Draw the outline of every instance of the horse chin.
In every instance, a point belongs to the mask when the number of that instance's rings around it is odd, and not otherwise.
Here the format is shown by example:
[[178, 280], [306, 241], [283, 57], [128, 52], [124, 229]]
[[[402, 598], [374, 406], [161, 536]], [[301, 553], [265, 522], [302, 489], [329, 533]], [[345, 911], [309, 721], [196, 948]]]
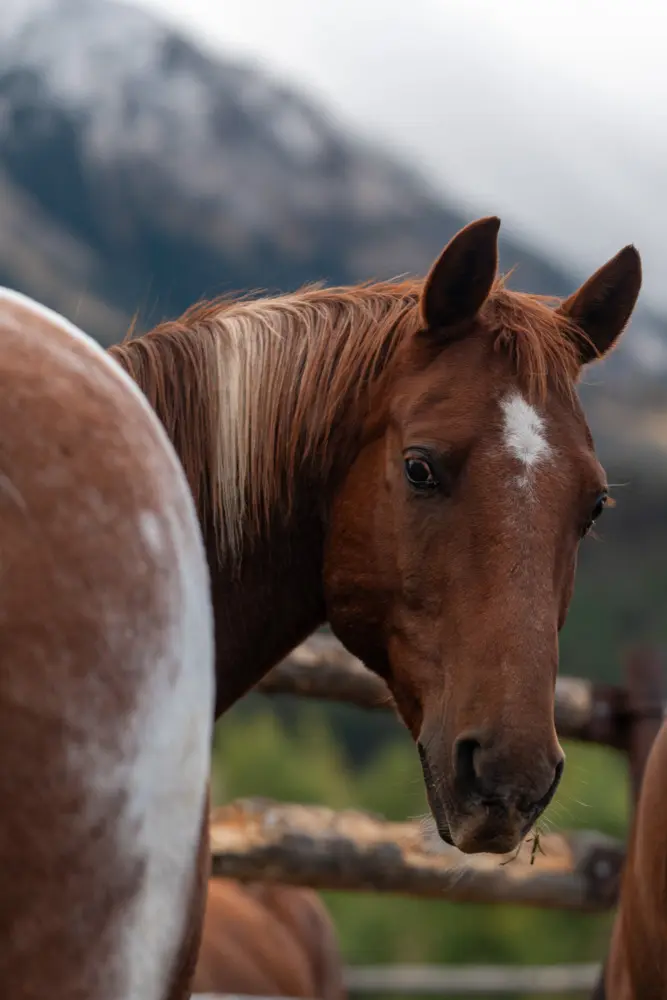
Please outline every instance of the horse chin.
[[497, 815], [494, 817], [485, 811], [485, 815], [468, 814], [459, 818], [457, 822], [451, 824], [450, 829], [453, 844], [461, 853], [469, 854], [486, 853], [504, 855], [514, 851], [520, 844], [524, 837], [523, 825], [518, 822], [513, 822], [507, 813], [501, 820]]
[[488, 853], [500, 855], [508, 854], [515, 850], [524, 839], [530, 828], [530, 824], [519, 827], [508, 822], [504, 824], [492, 823], [487, 819], [481, 822], [475, 815], [452, 816], [451, 821], [446, 818], [442, 809], [431, 810], [431, 816], [425, 828], [425, 835], [432, 849], [438, 851], [438, 845], [447, 845], [453, 847], [466, 854]]
[[524, 823], [516, 810], [501, 810], [481, 803], [458, 803], [444, 782], [436, 783], [426, 755], [418, 744], [425, 782], [427, 797], [432, 819], [431, 832], [436, 833], [440, 841], [466, 854], [489, 853], [502, 855], [511, 852], [520, 844], [524, 836]]

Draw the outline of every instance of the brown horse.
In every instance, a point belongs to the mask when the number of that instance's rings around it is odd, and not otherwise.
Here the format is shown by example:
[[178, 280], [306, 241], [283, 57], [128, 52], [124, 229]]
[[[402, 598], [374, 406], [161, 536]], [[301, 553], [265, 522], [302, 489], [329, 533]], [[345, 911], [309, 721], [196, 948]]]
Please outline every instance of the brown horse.
[[632, 828], [621, 886], [619, 901], [603, 980], [595, 995], [602, 1000], [662, 1000], [667, 996], [667, 798], [664, 793], [667, 782], [667, 723], [663, 723], [648, 758]]
[[193, 984], [194, 991], [204, 993], [315, 998], [319, 1000], [344, 1000], [343, 964], [333, 922], [319, 897], [313, 890], [279, 885], [255, 884], [241, 885], [231, 880], [212, 877], [209, 887], [201, 948]]
[[58, 316], [15, 293], [0, 288], [0, 534], [2, 541], [0, 584], [0, 802], [0, 978], [2, 996], [34, 1000], [179, 1000], [185, 996], [197, 953], [201, 878], [209, 847], [204, 837], [213, 703], [213, 626], [208, 568], [196, 512], [183, 471], [161, 425], [136, 386], [93, 341]]
[[310, 289], [275, 299], [201, 304], [178, 319], [110, 350], [146, 394], [173, 440], [195, 495], [208, 547], [216, 620], [217, 714], [224, 711], [325, 619], [347, 648], [387, 681], [399, 711], [418, 746], [431, 808], [441, 836], [466, 852], [506, 852], [516, 847], [553, 796], [564, 765], [553, 714], [559, 632], [572, 594], [578, 545], [608, 503], [607, 483], [575, 392], [582, 366], [611, 350], [632, 314], [642, 280], [637, 250], [627, 246], [563, 303], [511, 291], [497, 276], [498, 219], [488, 218], [467, 226], [450, 241], [426, 279], [338, 289]]

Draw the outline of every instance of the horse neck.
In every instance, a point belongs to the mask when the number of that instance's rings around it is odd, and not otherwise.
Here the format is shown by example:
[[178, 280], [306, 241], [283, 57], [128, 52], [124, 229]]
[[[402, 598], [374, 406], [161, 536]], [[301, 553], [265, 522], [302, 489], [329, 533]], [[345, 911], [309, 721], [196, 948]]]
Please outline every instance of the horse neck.
[[216, 718], [247, 692], [278, 662], [325, 620], [326, 614], [322, 583], [323, 524], [315, 509], [307, 510], [305, 504], [297, 503], [294, 519], [283, 525], [276, 524], [261, 540], [248, 547], [234, 571], [220, 561], [215, 539], [211, 539], [208, 544], [216, 634], [216, 671], [217, 677]]
[[416, 285], [407, 283], [354, 290], [313, 291], [266, 303], [203, 307], [178, 323], [166, 325], [110, 350], [144, 390], [167, 430], [190, 480], [207, 538], [217, 633], [218, 714], [230, 706], [326, 618], [322, 583], [322, 564], [327, 505], [338, 477], [350, 466], [363, 443], [360, 427], [385, 393], [378, 390], [405, 327], [416, 324]]

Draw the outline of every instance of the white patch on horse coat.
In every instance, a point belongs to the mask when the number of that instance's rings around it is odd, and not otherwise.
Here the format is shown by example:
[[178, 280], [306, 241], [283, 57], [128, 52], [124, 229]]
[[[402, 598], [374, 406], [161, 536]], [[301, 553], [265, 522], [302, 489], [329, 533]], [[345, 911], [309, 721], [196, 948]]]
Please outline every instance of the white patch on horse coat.
[[163, 540], [162, 529], [159, 517], [154, 513], [150, 511], [143, 511], [139, 516], [139, 527], [141, 534], [149, 549], [155, 554], [159, 554], [163, 546]]
[[[91, 377], [104, 365], [106, 395], [118, 388], [118, 409], [129, 426], [128, 443], [151, 491], [160, 499], [156, 510], [138, 510], [133, 518], [121, 522], [110, 508], [108, 529], [118, 537], [119, 560], [127, 560], [125, 586], [131, 588], [142, 557], [154, 576], [155, 606], [163, 609], [136, 628], [136, 622], [115, 610], [111, 594], [100, 624], [100, 654], [78, 691], [81, 696], [56, 707], [64, 715], [70, 712], [80, 738], [71, 746], [67, 764], [85, 792], [86, 809], [80, 817], [82, 831], [93, 829], [99, 819], [113, 824], [114, 851], [120, 863], [141, 869], [143, 879], [118, 920], [118, 937], [113, 954], [98, 955], [91, 946], [89, 959], [101, 984], [111, 971], [120, 975], [123, 1000], [164, 1000], [173, 964], [184, 941], [187, 910], [195, 880], [206, 791], [210, 769], [214, 695], [213, 620], [207, 562], [195, 506], [182, 467], [162, 425], [136, 384], [92, 339], [62, 317], [19, 293], [0, 287], [0, 324], [3, 302], [17, 305], [84, 343], [90, 355]], [[109, 670], [121, 670], [131, 678], [132, 712], [99, 718], [98, 704], [103, 704]], [[114, 653], [128, 633], [131, 637], [131, 662], [118, 663]], [[91, 530], [108, 530], [89, 502]], [[121, 801], [116, 813], [109, 815], [109, 802]], [[113, 866], [98, 878], [114, 879]], [[86, 368], [86, 359], [78, 357], [77, 366]]]
[[[128, 785], [132, 793], [128, 807], [125, 850], [137, 853], [146, 863], [143, 890], [125, 927], [124, 962], [127, 973], [127, 1000], [162, 1000], [176, 951], [181, 944], [191, 894], [197, 874], [197, 864], [206, 785], [210, 767], [213, 709], [213, 644], [210, 587], [200, 540], [192, 535], [190, 523], [175, 540], [172, 522], [168, 535], [179, 554], [165, 584], [171, 594], [173, 627], [159, 637], [163, 656], [152, 677], [146, 677], [145, 701], [137, 715], [138, 750], [128, 769]], [[156, 516], [152, 527], [161, 530]]]
[[539, 462], [548, 459], [551, 453], [551, 449], [546, 438], [544, 420], [537, 412], [517, 391], [502, 400], [500, 405], [504, 416], [503, 436], [505, 448], [526, 468], [526, 475], [520, 478], [521, 485], [528, 485], [527, 474], [535, 468]]
[[[89, 814], [83, 821], [93, 824], [97, 815], [104, 816], [109, 802], [122, 792], [122, 805], [113, 818], [117, 828], [115, 850], [120, 863], [142, 865], [142, 884], [119, 917], [116, 951], [100, 962], [99, 976], [104, 977], [106, 960], [122, 984], [122, 1000], [163, 1000], [184, 935], [191, 895], [198, 873], [197, 864], [210, 763], [214, 695], [213, 678], [213, 637], [209, 579], [199, 538], [192, 533], [192, 525], [175, 516], [153, 517], [169, 546], [167, 552], [177, 552], [164, 583], [171, 624], [167, 629], [146, 619], [141, 635], [133, 644], [133, 661], [122, 664], [125, 671], [141, 678], [132, 713], [113, 720], [96, 745], [96, 733], [91, 732], [82, 747], [73, 748], [69, 766], [83, 776]], [[123, 629], [123, 621], [110, 617], [108, 631]], [[165, 495], [167, 514], [177, 514], [178, 498], [173, 506]], [[140, 523], [132, 530], [144, 541]], [[92, 678], [91, 697], [96, 696]]]

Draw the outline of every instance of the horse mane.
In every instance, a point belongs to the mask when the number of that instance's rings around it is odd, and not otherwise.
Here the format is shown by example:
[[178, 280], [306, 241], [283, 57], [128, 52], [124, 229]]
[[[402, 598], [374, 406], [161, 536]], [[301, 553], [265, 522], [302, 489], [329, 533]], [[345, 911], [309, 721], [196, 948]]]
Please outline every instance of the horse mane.
[[[222, 556], [238, 555], [245, 532], [261, 526], [279, 498], [289, 504], [295, 469], [308, 461], [319, 463], [317, 471], [327, 473], [338, 453], [331, 437], [358, 403], [363, 392], [389, 372], [398, 345], [421, 328], [419, 301], [424, 279], [411, 279], [399, 282], [375, 282], [343, 288], [308, 286], [295, 293], [272, 298], [216, 299], [195, 304], [176, 320], [165, 322], [140, 337], [131, 328], [124, 341], [109, 350], [142, 389], [164, 425], [181, 460], [204, 522], [211, 517]], [[569, 321], [553, 308], [558, 300], [508, 290], [498, 278], [483, 312], [497, 349], [509, 353], [529, 397], [544, 397], [550, 384], [572, 394], [579, 369], [578, 350]]]

